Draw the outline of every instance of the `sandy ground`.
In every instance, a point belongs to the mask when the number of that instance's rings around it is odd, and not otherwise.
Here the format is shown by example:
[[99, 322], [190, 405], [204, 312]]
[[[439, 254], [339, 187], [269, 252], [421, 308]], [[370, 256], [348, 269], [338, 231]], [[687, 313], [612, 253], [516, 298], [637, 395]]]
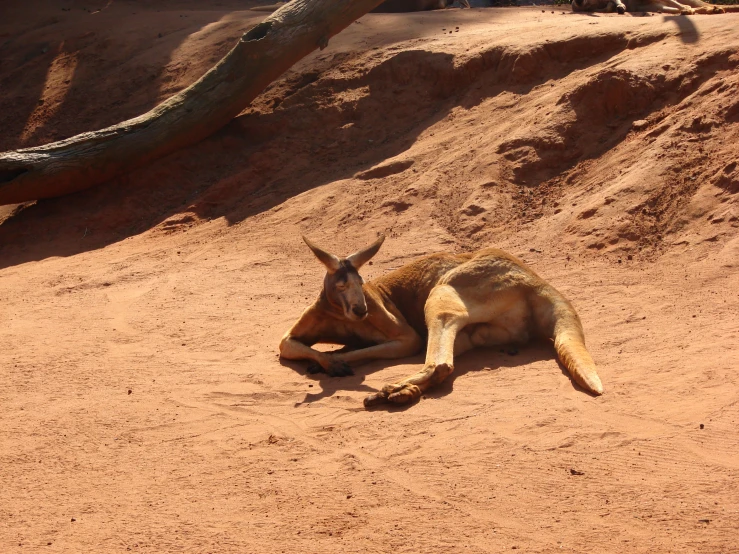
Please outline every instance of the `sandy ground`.
[[[739, 205], [739, 16], [591, 16], [531, 8], [366, 16], [296, 67], [228, 127], [202, 143], [94, 190], [32, 205], [0, 208], [0, 521], [0, 552], [505, 552], [735, 552], [739, 535]], [[375, 277], [423, 253], [498, 245], [520, 256], [574, 301], [607, 393], [596, 399], [576, 389], [545, 344], [533, 344], [514, 356], [497, 350], [479, 350], [459, 358], [455, 375], [418, 403], [402, 410], [363, 410], [363, 396], [415, 370], [422, 357], [362, 365], [352, 378], [318, 378], [277, 357], [278, 339], [319, 291], [322, 270], [299, 239], [302, 233], [344, 255], [383, 231], [389, 239], [364, 277]], [[30, 0], [0, 7], [0, 150], [43, 143], [137, 115], [199, 77], [263, 13], [244, 11], [245, 2], [95, 2]]]

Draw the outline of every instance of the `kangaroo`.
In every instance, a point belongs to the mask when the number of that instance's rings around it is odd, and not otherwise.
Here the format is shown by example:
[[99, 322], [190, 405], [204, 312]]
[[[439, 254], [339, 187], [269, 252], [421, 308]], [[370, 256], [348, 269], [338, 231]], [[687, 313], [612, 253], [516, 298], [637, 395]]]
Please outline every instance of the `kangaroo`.
[[[364, 405], [370, 407], [386, 402], [401, 404], [416, 400], [430, 387], [440, 383], [454, 371], [454, 357], [474, 347], [526, 342], [533, 335], [552, 339], [559, 359], [579, 385], [597, 396], [604, 390], [592, 359], [585, 346], [581, 321], [569, 301], [520, 260], [502, 250], [491, 248], [463, 254], [438, 253], [424, 256], [366, 284], [357, 271], [379, 251], [385, 238], [383, 234], [373, 244], [343, 259], [322, 249], [303, 236], [304, 241], [327, 270], [320, 295], [283, 337], [279, 347], [281, 357], [292, 360], [309, 359], [308, 373], [324, 372], [331, 376], [352, 375], [350, 363], [374, 359], [394, 359], [413, 355], [421, 351], [427, 336], [426, 360], [422, 370], [365, 398]], [[329, 354], [311, 348], [318, 342], [346, 345], [343, 349]]]
[[699, 0], [593, 0], [572, 0], [571, 6], [573, 12], [612, 12], [616, 11], [620, 14], [627, 12], [651, 12], [688, 15], [701, 14], [717, 14], [739, 11], [739, 6], [719, 6], [707, 3]]

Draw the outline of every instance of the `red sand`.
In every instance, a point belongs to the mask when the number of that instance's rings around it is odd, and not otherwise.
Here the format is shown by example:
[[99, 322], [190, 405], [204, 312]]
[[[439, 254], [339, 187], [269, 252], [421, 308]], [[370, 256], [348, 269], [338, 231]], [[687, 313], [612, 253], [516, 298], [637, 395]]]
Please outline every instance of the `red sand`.
[[[0, 551], [91, 552], [504, 552], [732, 552], [739, 536], [739, 232], [739, 15], [680, 17], [588, 16], [531, 8], [366, 16], [292, 70], [228, 127], [202, 143], [91, 191], [33, 205], [0, 208], [0, 369], [5, 385], [0, 391]], [[409, 409], [367, 412], [361, 405], [365, 394], [415, 370], [422, 357], [362, 365], [353, 378], [316, 378], [277, 358], [278, 339], [320, 289], [322, 271], [300, 239], [302, 233], [344, 255], [383, 231], [389, 239], [364, 277], [374, 277], [423, 253], [497, 245], [522, 257], [575, 303], [607, 393], [596, 399], [575, 389], [546, 345], [531, 345], [516, 356], [482, 349], [461, 357], [454, 377]], [[264, 13], [237, 10], [256, 3], [183, 1], [65, 3], [36, 0], [0, 7], [0, 150], [40, 144], [133, 117], [197, 79]]]

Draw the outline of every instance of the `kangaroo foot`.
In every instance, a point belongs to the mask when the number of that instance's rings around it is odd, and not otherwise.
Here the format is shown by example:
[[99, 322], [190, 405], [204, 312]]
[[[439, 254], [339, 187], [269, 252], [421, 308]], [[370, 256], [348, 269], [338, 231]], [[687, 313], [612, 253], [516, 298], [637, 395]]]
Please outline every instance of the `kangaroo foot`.
[[405, 383], [391, 384], [387, 385], [380, 391], [367, 396], [364, 400], [364, 405], [368, 408], [376, 406], [380, 404], [388, 402], [398, 404], [404, 404], [420, 398], [422, 392], [419, 387], [413, 384]]

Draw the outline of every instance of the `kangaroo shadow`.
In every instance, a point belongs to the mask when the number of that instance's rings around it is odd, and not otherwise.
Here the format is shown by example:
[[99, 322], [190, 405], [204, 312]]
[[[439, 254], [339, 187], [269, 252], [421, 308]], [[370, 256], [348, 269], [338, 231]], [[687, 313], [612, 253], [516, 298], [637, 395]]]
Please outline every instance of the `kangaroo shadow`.
[[370, 361], [353, 367], [354, 375], [339, 377], [331, 377], [324, 373], [311, 374], [306, 370], [308, 364], [305, 360], [301, 361], [287, 360], [280, 357], [280, 364], [293, 370], [311, 380], [320, 387], [316, 393], [307, 393], [305, 398], [296, 405], [307, 404], [330, 397], [341, 391], [357, 391], [369, 393], [377, 392], [375, 389], [364, 384], [365, 376], [387, 368], [412, 363], [422, 365], [424, 360], [423, 354], [413, 356], [396, 360], [382, 360]]
[[[441, 383], [427, 390], [421, 397], [425, 399], [431, 398], [436, 399], [442, 398], [453, 392], [455, 381], [470, 372], [487, 371], [501, 372], [515, 369], [541, 361], [551, 361], [553, 366], [557, 363], [561, 371], [571, 382], [574, 388], [591, 396], [596, 396], [579, 386], [572, 378], [567, 370], [558, 360], [551, 344], [545, 341], [534, 341], [524, 346], [509, 346], [493, 348], [476, 348], [460, 356], [455, 359], [455, 371]], [[312, 375], [306, 372], [306, 363], [280, 359], [280, 363], [314, 380], [321, 389], [314, 393], [307, 393], [304, 399], [296, 405], [310, 403], [330, 397], [341, 391], [356, 391], [370, 393], [379, 391], [364, 384], [365, 376], [390, 367], [413, 364], [418, 368], [410, 371], [409, 375], [420, 369], [424, 362], [423, 353], [415, 356], [398, 360], [378, 360], [355, 367], [355, 374], [347, 377], [330, 377], [323, 374]], [[412, 407], [415, 403], [399, 405], [385, 403], [372, 408], [372, 410], [403, 411]]]

